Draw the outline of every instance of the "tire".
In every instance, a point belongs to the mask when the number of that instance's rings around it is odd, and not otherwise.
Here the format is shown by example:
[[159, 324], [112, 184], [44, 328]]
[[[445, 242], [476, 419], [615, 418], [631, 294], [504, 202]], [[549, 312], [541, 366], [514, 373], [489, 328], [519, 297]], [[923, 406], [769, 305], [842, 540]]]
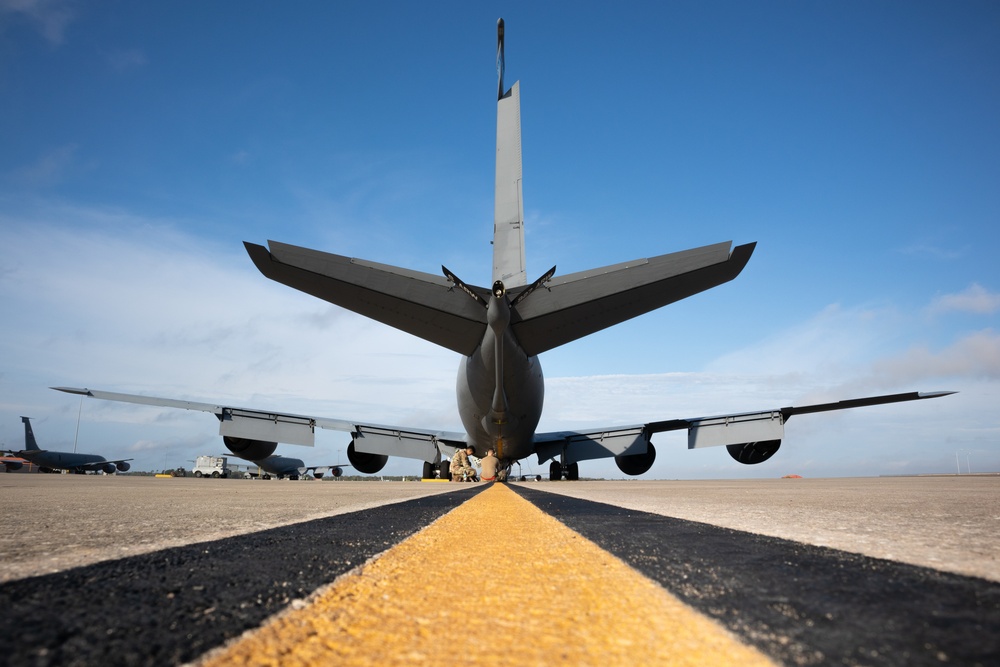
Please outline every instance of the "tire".
[[197, 471], [195, 471], [194, 475], [196, 478], [200, 478], [203, 477], [203, 473], [199, 470]]

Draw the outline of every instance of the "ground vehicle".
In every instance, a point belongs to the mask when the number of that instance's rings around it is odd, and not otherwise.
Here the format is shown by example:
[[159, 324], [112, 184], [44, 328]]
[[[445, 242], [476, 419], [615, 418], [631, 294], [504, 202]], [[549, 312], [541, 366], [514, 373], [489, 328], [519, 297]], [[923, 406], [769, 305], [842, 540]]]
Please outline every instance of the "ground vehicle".
[[214, 478], [224, 478], [229, 476], [229, 469], [226, 457], [216, 456], [199, 456], [196, 460], [195, 465], [192, 470], [195, 477], [199, 477], [210, 476]]

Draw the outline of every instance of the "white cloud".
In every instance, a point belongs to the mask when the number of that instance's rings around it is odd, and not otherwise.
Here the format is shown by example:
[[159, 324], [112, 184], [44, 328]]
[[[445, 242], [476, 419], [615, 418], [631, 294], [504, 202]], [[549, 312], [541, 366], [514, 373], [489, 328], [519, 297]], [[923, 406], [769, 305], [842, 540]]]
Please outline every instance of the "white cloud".
[[[267, 280], [256, 271], [239, 242], [219, 243], [179, 232], [170, 222], [136, 217], [120, 211], [59, 207], [19, 217], [0, 214], [0, 302], [5, 306], [0, 328], [0, 439], [19, 443], [20, 413], [38, 417], [36, 432], [53, 448], [73, 441], [79, 399], [47, 390], [48, 386], [69, 385], [207, 401], [223, 400], [246, 406], [384, 423], [460, 430], [454, 394], [458, 355]], [[995, 412], [988, 408], [1000, 375], [1000, 336], [990, 330], [959, 334], [940, 350], [904, 337], [912, 319], [894, 309], [834, 305], [797, 326], [719, 358], [697, 373], [548, 377], [543, 431], [774, 408], [904, 390], [960, 389], [961, 395], [922, 403], [795, 418], [790, 424], [779, 460], [760, 467], [739, 466], [721, 449], [687, 452], [683, 433], [657, 436], [659, 458], [651, 477], [771, 476], [791, 471], [809, 475], [947, 469], [945, 439], [988, 450], [1000, 430]], [[105, 456], [135, 456], [137, 469], [171, 468], [197, 456], [223, 450], [212, 416], [87, 400], [82, 411], [81, 451], [99, 444]], [[347, 434], [321, 431], [315, 450], [284, 446], [280, 451], [318, 465], [343, 457]], [[612, 460], [588, 463], [584, 474], [620, 477]], [[415, 474], [420, 463], [392, 458], [385, 474]], [[937, 378], [953, 380], [946, 387], [928, 384]]]
[[951, 312], [959, 312], [977, 314], [992, 314], [1000, 311], [1000, 294], [989, 291], [977, 283], [973, 284], [961, 293], [936, 296], [928, 308], [928, 312], [933, 315], [945, 314]]
[[29, 19], [42, 34], [48, 42], [56, 46], [63, 42], [65, 32], [69, 24], [74, 18], [74, 13], [71, 7], [71, 3], [66, 0], [0, 0], [0, 12], [21, 15]]
[[901, 355], [878, 361], [873, 368], [875, 375], [891, 384], [902, 383], [930, 378], [967, 378], [1000, 380], [1000, 334], [990, 330], [969, 333], [942, 350], [935, 352], [924, 346], [913, 347]]

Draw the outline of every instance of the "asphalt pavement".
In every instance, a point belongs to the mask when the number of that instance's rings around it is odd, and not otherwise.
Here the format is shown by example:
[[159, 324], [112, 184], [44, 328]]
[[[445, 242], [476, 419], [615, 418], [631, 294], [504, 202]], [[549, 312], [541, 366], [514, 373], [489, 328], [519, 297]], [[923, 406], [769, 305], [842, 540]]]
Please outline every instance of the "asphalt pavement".
[[[659, 585], [664, 590], [779, 664], [1000, 664], [1000, 477], [944, 477], [825, 480], [755, 480], [688, 482], [550, 482], [510, 484], [517, 494]], [[433, 483], [158, 479], [154, 478], [12, 474], [0, 476], [0, 501], [4, 505], [0, 535], [0, 626], [10, 641], [3, 661], [10, 665], [177, 664], [192, 661], [302, 602], [346, 573], [366, 577], [366, 565], [485, 489], [482, 485]], [[503, 585], [518, 586], [518, 568], [531, 569], [535, 553], [518, 554], [510, 539], [512, 570]], [[425, 599], [434, 614], [446, 611], [449, 595]], [[448, 573], [430, 572], [426, 574], [448, 591]], [[522, 643], [532, 639], [515, 628], [506, 628]], [[504, 534], [491, 537], [503, 548]]]

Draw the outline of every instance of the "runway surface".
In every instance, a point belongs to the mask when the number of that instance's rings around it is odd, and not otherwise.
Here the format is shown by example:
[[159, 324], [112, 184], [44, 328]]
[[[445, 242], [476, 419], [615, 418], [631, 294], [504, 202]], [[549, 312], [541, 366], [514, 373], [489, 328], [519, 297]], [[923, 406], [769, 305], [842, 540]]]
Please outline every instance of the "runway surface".
[[970, 477], [702, 482], [523, 483], [492, 487], [464, 484], [310, 482], [0, 475], [3, 516], [0, 604], [7, 643], [6, 664], [177, 664], [201, 660], [264, 665], [270, 650], [285, 664], [298, 664], [295, 651], [310, 648], [301, 665], [336, 655], [338, 664], [409, 662], [503, 664], [747, 664], [750, 658], [782, 664], [1000, 664], [1000, 478]]

